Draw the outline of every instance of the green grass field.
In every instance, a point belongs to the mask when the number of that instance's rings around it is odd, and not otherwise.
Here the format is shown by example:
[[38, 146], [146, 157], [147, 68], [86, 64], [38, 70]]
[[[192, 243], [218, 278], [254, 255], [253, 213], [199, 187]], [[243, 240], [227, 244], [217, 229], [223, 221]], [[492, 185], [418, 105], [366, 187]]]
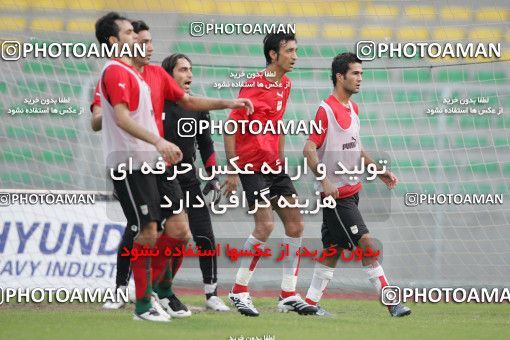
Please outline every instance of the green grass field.
[[[104, 311], [98, 304], [40, 305], [0, 306], [0, 339], [125, 339], [229, 339], [229, 337], [263, 339], [265, 335], [274, 336], [275, 340], [286, 339], [414, 339], [510, 339], [510, 304], [408, 304], [412, 309], [412, 314], [404, 318], [390, 318], [385, 308], [376, 301], [324, 299], [322, 306], [335, 315], [331, 318], [300, 316], [294, 313], [277, 313], [275, 299], [259, 298], [255, 295], [254, 302], [262, 315], [257, 318], [247, 318], [235, 312], [221, 314], [208, 311], [196, 311], [192, 317], [187, 319], [173, 319], [171, 323], [159, 324], [132, 320], [132, 306], [118, 311]], [[202, 296], [184, 296], [180, 299], [190, 306], [202, 306]]]

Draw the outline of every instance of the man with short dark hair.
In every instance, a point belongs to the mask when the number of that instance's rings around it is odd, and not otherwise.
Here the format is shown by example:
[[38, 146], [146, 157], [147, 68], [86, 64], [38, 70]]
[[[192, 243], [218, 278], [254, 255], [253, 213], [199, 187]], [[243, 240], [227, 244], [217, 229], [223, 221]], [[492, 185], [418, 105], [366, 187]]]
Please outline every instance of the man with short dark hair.
[[[158, 239], [157, 228], [162, 218], [160, 204], [162, 196], [166, 191], [161, 189], [162, 175], [141, 173], [142, 164], [148, 164], [154, 168], [158, 154], [162, 155], [165, 161], [175, 164], [182, 160], [182, 154], [178, 147], [160, 137], [154, 118], [149, 87], [133, 64], [133, 58], [125, 56], [107, 62], [102, 71], [98, 88], [102, 113], [103, 142], [105, 162], [113, 180], [113, 184], [130, 229], [136, 233], [131, 253], [146, 254], [145, 248], [154, 248]], [[130, 261], [135, 283], [136, 301], [134, 320], [141, 320], [165, 322], [169, 321], [168, 315], [156, 310], [151, 300], [152, 294], [152, 270], [157, 260], [147, 256], [136, 256]], [[99, 19], [96, 23], [96, 37], [101, 44], [113, 44], [126, 45], [132, 49], [137, 37], [129, 20], [113, 12]], [[117, 171], [123, 164], [132, 164], [129, 173]], [[182, 98], [183, 94], [175, 90], [172, 94], [176, 99]]]
[[[243, 246], [244, 250], [251, 251], [256, 247], [263, 249], [274, 227], [273, 216], [273, 208], [277, 213], [284, 224], [285, 232], [283, 243], [289, 250], [289, 255], [283, 261], [283, 273], [278, 308], [281, 312], [294, 311], [300, 314], [315, 314], [318, 308], [305, 302], [296, 292], [296, 287], [299, 264], [298, 251], [301, 245], [304, 226], [303, 218], [296, 206], [281, 208], [276, 204], [280, 197], [291, 204], [296, 201], [297, 193], [288, 175], [282, 171], [276, 174], [264, 174], [261, 170], [265, 162], [271, 169], [275, 169], [284, 162], [284, 135], [267, 133], [263, 134], [241, 134], [239, 129], [236, 135], [225, 135], [225, 149], [228, 161], [239, 156], [236, 165], [241, 169], [250, 165], [255, 174], [228, 174], [225, 184], [225, 194], [229, 195], [236, 190], [240, 179], [246, 195], [248, 204], [251, 210], [264, 192], [268, 192], [268, 198], [273, 207], [259, 207], [254, 214], [255, 228]], [[248, 80], [240, 91], [239, 96], [252, 99], [255, 110], [250, 118], [242, 110], [233, 110], [230, 114], [231, 122], [239, 125], [239, 121], [258, 120], [263, 123], [270, 121], [275, 126], [282, 120], [291, 88], [291, 81], [285, 74], [293, 70], [297, 57], [297, 42], [294, 34], [267, 34], [264, 40], [264, 51], [267, 67], [253, 78]], [[241, 260], [233, 288], [229, 295], [231, 302], [242, 315], [257, 316], [260, 314], [253, 304], [249, 292], [248, 285], [261, 256], [256, 256], [252, 258], [246, 257]]]
[[[363, 149], [360, 142], [360, 126], [358, 106], [350, 99], [352, 95], [359, 92], [362, 79], [362, 70], [361, 61], [352, 53], [344, 53], [335, 57], [332, 63], [332, 73], [333, 93], [321, 103], [315, 118], [316, 123], [323, 127], [321, 132], [310, 135], [303, 152], [313, 173], [319, 178], [318, 164], [324, 164], [326, 168], [326, 177], [319, 182], [323, 197], [332, 196], [336, 201], [336, 208], [323, 208], [322, 240], [324, 249], [337, 248], [336, 255], [329, 257], [321, 263], [316, 263], [310, 287], [305, 300], [310, 304], [317, 305], [327, 285], [332, 278], [334, 269], [343, 248], [351, 250], [355, 247], [360, 247], [365, 254], [369, 248], [376, 253], [378, 249], [368, 230], [358, 208], [359, 196], [362, 186], [361, 179], [347, 175], [334, 174], [340, 161], [347, 170], [366, 168], [370, 165], [380, 168], [380, 164], [376, 164]], [[362, 257], [362, 263], [370, 281], [380, 294], [383, 287], [389, 285], [383, 270], [376, 257]], [[388, 170], [378, 176], [392, 190], [399, 180]], [[392, 316], [404, 316], [411, 313], [409, 308], [399, 304], [388, 308]], [[317, 314], [323, 316], [330, 314], [320, 307]], [[365, 166], [360, 166], [363, 160]]]
[[[137, 240], [140, 236], [135, 237], [132, 250], [139, 251], [143, 246], [156, 247], [160, 250], [159, 255], [152, 258], [141, 257], [131, 262], [136, 286], [137, 280], [141, 282], [138, 286], [135, 319], [151, 320], [150, 315], [154, 315], [151, 309], [150, 296], [153, 290], [152, 281], [160, 303], [169, 315], [176, 317], [186, 317], [192, 314], [177, 298], [171, 289], [171, 281], [182, 263], [182, 256], [173, 256], [169, 259], [163, 250], [167, 248], [174, 249], [179, 248], [186, 244], [191, 237], [186, 212], [175, 213], [171, 208], [160, 209], [161, 203], [166, 203], [162, 198], [169, 198], [173, 207], [181, 205], [183, 195], [177, 181], [168, 181], [166, 173], [154, 179], [155, 175], [150, 174], [142, 176], [138, 171], [128, 177], [136, 177], [133, 183], [114, 181], [114, 187], [128, 221], [129, 228], [126, 232], [141, 233], [144, 244], [140, 244]], [[117, 103], [127, 105], [124, 114], [128, 123], [132, 112], [137, 111], [139, 97], [144, 99], [143, 115], [144, 119], [142, 126], [151, 128], [152, 134], [148, 137], [142, 135], [146, 130], [141, 126], [136, 136], [157, 139], [156, 143], [168, 164], [178, 164], [182, 158], [182, 152], [176, 145], [167, 141], [163, 137], [162, 112], [165, 99], [170, 99], [191, 110], [211, 110], [229, 108], [247, 108], [250, 113], [252, 106], [248, 99], [224, 100], [208, 98], [192, 97], [185, 93], [167, 73], [159, 66], [149, 64], [153, 50], [151, 37], [146, 24], [136, 20], [135, 25], [139, 30], [138, 35], [133, 36], [146, 46], [146, 56], [134, 58], [129, 62], [136, 67], [115, 77], [109, 82], [112, 93], [104, 90], [106, 81], [112, 72], [103, 72], [103, 76], [98, 84], [92, 108], [93, 113], [92, 126], [94, 130], [99, 130], [106, 122], [109, 127], [118, 123], [111, 115], [104, 114], [104, 106], [109, 107]], [[106, 39], [106, 34], [122, 34], [123, 30], [115, 30], [115, 25], [128, 25], [133, 33], [133, 27], [127, 19], [112, 19], [114, 24], [106, 25], [102, 23], [103, 19], [98, 20], [96, 35], [99, 41], [107, 41], [116, 42], [115, 37]], [[143, 276], [145, 266], [150, 262], [153, 276], [149, 278]], [[140, 216], [146, 216], [151, 224], [149, 229], [142, 226]], [[157, 223], [164, 221], [164, 232], [158, 236]], [[103, 133], [107, 142], [116, 136], [114, 132]], [[142, 88], [150, 94], [148, 99], [139, 95]], [[136, 75], [143, 87], [131, 79], [129, 73]], [[121, 66], [120, 70], [127, 68], [117, 61], [117, 65], [107, 65], [108, 68]], [[119, 151], [131, 150], [130, 145], [123, 145]], [[125, 142], [131, 140], [127, 135], [117, 138]], [[170, 259], [173, 270], [168, 269]], [[106, 18], [115, 17], [109, 13]], [[110, 150], [110, 154], [119, 154]], [[148, 114], [152, 119], [147, 120]]]

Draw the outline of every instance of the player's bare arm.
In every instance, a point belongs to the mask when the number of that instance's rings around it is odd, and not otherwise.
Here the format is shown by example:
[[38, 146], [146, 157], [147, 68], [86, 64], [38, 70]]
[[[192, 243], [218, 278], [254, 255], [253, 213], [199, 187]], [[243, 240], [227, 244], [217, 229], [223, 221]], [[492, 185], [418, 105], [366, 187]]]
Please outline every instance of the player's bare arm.
[[102, 128], [102, 116], [101, 107], [97, 105], [93, 105], [92, 113], [91, 124], [92, 130], [96, 132], [101, 130]]
[[283, 134], [281, 134], [279, 138], [279, 159], [283, 161], [285, 157], [285, 151], [284, 153], [285, 145], [285, 135]]
[[[397, 185], [398, 181], [397, 177], [391, 172], [388, 170], [386, 170], [385, 173], [378, 175], [381, 180], [390, 190], [394, 188]], [[365, 151], [363, 148], [361, 151], [361, 157], [363, 158], [365, 167], [369, 165], [370, 164], [375, 164], [379, 170], [381, 167], [381, 165], [374, 162], [370, 157]]]
[[253, 105], [249, 99], [245, 98], [240, 98], [231, 100], [217, 99], [205, 97], [198, 97], [192, 96], [185, 94], [183, 98], [176, 103], [185, 109], [191, 111], [207, 111], [212, 110], [231, 109], [246, 108], [249, 115], [254, 111]]
[[[307, 140], [303, 152], [304, 157], [305, 157], [310, 168], [317, 178], [321, 175], [318, 170], [319, 159], [317, 153], [317, 145], [312, 140]], [[331, 196], [336, 199], [338, 196], [338, 188], [334, 185], [325, 177], [321, 182], [323, 187], [325, 196]]]
[[182, 152], [176, 145], [167, 141], [161, 137], [148, 131], [137, 123], [130, 117], [128, 108], [125, 103], [121, 103], [114, 106], [114, 115], [117, 126], [134, 137], [142, 140], [155, 146], [158, 151], [163, 157], [165, 161], [175, 164], [182, 160]]
[[[227, 161], [228, 166], [229, 170], [234, 170], [230, 164], [229, 160], [236, 157], [235, 147], [236, 147], [235, 135], [231, 134], [225, 134], [224, 138], [224, 142]], [[221, 188], [225, 188], [224, 193], [225, 196], [230, 196], [232, 193], [232, 191], [236, 191], [238, 186], [239, 180], [239, 176], [236, 174], [229, 174], [226, 179]]]

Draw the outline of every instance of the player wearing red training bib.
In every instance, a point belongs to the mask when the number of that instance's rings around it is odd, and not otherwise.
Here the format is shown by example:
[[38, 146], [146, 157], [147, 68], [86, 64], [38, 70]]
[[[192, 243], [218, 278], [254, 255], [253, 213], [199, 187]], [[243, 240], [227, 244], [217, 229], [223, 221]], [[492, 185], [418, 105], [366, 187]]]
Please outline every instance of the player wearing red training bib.
[[[306, 300], [309, 304], [317, 305], [327, 285], [332, 278], [334, 270], [342, 249], [348, 249], [352, 251], [354, 247], [360, 247], [365, 254], [368, 248], [377, 251], [377, 249], [358, 208], [359, 198], [358, 193], [361, 189], [360, 179], [346, 174], [334, 174], [339, 161], [348, 170], [357, 169], [363, 161], [366, 168], [374, 163], [360, 145], [360, 124], [357, 105], [349, 99], [354, 93], [358, 93], [362, 79], [361, 61], [353, 53], [343, 53], [334, 58], [332, 65], [332, 80], [334, 88], [332, 95], [321, 103], [314, 120], [322, 124], [321, 134], [312, 134], [304, 147], [304, 154], [312, 171], [319, 178], [318, 163], [326, 166], [326, 175], [319, 185], [324, 196], [334, 197], [336, 204], [336, 208], [323, 208], [322, 240], [324, 248], [338, 248], [337, 254], [328, 258], [322, 262], [317, 262]], [[375, 257], [362, 257], [362, 263], [370, 281], [380, 294], [382, 290], [388, 283], [382, 267]], [[379, 178], [391, 189], [397, 185], [397, 179], [390, 171], [379, 174]], [[389, 307], [390, 315], [395, 316], [404, 316], [410, 314], [410, 308], [399, 304]], [[330, 314], [320, 307], [317, 314], [322, 316]]]
[[[156, 124], [158, 134], [163, 137], [162, 120], [163, 105], [166, 97], [178, 101], [184, 97], [184, 92], [170, 76], [161, 67], [148, 64], [153, 51], [152, 40], [146, 24], [140, 21], [132, 21], [134, 30], [138, 35], [138, 41], [146, 46], [147, 56], [134, 58], [134, 66], [148, 85], [154, 114], [152, 119]], [[171, 258], [172, 267], [166, 266], [168, 259], [162, 251], [159, 256], [151, 259], [152, 270], [153, 274], [152, 279], [152, 304], [162, 314], [166, 313], [174, 317], [186, 317], [192, 314], [180, 301], [171, 290], [171, 280], [176, 274], [183, 260], [182, 256]], [[160, 249], [180, 247], [188, 242], [190, 234], [186, 216], [184, 212], [175, 214], [173, 208], [162, 208], [160, 220], [165, 220], [165, 232], [157, 238], [156, 246]], [[133, 241], [140, 231], [128, 222], [117, 256], [117, 263], [116, 286], [121, 289], [128, 285], [130, 275], [129, 271], [130, 265], [130, 258], [121, 255], [124, 249], [133, 249]], [[158, 177], [157, 188], [142, 187], [141, 191], [155, 190], [172, 202], [172, 207], [178, 207], [183, 198], [183, 194], [177, 181], [169, 181], [165, 179], [172, 172]], [[134, 98], [129, 104], [129, 109], [133, 110], [139, 103], [140, 88], [136, 85], [128, 91], [124, 91], [120, 94], [125, 98]], [[99, 81], [97, 85], [92, 107], [101, 107], [100, 97], [96, 94], [105, 86]], [[111, 309], [117, 309], [123, 306], [123, 301], [105, 303], [104, 308]], [[134, 188], [116, 188], [116, 193], [119, 199]], [[121, 79], [121, 82], [128, 84], [130, 79]], [[109, 72], [117, 72], [117, 69], [113, 69]], [[165, 309], [161, 310], [160, 305]]]
[[[143, 162], [154, 166], [159, 153], [167, 161], [175, 164], [182, 159], [182, 154], [178, 147], [160, 137], [153, 115], [153, 109], [148, 85], [133, 66], [133, 58], [123, 57], [106, 62], [101, 74], [99, 90], [102, 114], [103, 141], [105, 161], [111, 175], [114, 187], [127, 220], [130, 230], [137, 233], [133, 243], [133, 251], [139, 254], [146, 253], [143, 247], [154, 248], [158, 238], [157, 227], [161, 220], [161, 199], [165, 191], [161, 185], [161, 177], [165, 175], [143, 174], [141, 168]], [[131, 261], [135, 284], [136, 300], [134, 319], [165, 322], [169, 321], [169, 316], [163, 311], [158, 311], [151, 301], [152, 291], [152, 270], [158, 263], [156, 259], [152, 262], [150, 256], [138, 256]], [[130, 22], [116, 13], [110, 12], [96, 21], [96, 37], [100, 43], [126, 45], [132, 49], [137, 36]], [[116, 171], [122, 163], [126, 164], [129, 162], [132, 166], [129, 173]]]
[[[159, 135], [164, 136], [163, 121], [162, 114], [165, 100], [180, 101], [184, 96], [184, 92], [175, 81], [161, 66], [148, 64], [143, 66], [141, 70], [142, 77], [149, 86], [151, 90], [151, 100], [153, 105], [154, 115], [158, 129]], [[98, 82], [95, 89], [95, 93], [91, 107], [96, 106], [101, 106], [99, 92], [99, 86], [100, 82]], [[132, 93], [135, 99], [132, 105], [136, 107], [138, 103], [138, 99], [137, 98], [139, 89], [136, 86]]]
[[[150, 122], [145, 122], [147, 126], [156, 126], [156, 133], [164, 137], [162, 113], [165, 99], [176, 102], [181, 106], [198, 110], [209, 110], [229, 108], [246, 108], [251, 112], [251, 103], [248, 99], [221, 100], [188, 96], [162, 67], [149, 64], [153, 50], [152, 41], [148, 26], [142, 21], [132, 21], [138, 36], [139, 43], [145, 44], [147, 53], [145, 57], [138, 57], [133, 59], [134, 65], [150, 88], [150, 101], [153, 107], [154, 114]], [[179, 248], [187, 243], [191, 236], [186, 212], [175, 213], [173, 207], [180, 207], [183, 197], [181, 187], [177, 181], [167, 181], [167, 177], [172, 174], [173, 168], [169, 168], [166, 173], [157, 177], [157, 189], [147, 184], [139, 186], [138, 198], [151, 191], [159, 192], [161, 198], [156, 204], [154, 199], [151, 204], [141, 206], [148, 206], [150, 211], [152, 206], [159, 210], [159, 221], [165, 221], [164, 233], [157, 237], [156, 245], [159, 250]], [[183, 256], [175, 256], [170, 259], [165, 255], [164, 251], [160, 251], [158, 256], [151, 259], [152, 265], [152, 290], [158, 295], [152, 299], [152, 303], [160, 313], [175, 317], [187, 317], [192, 314], [183, 303], [176, 297], [171, 288], [171, 283], [182, 263]], [[142, 92], [130, 79], [121, 75], [118, 79], [122, 89], [119, 94], [108, 94], [105, 98], [118, 97], [125, 101], [130, 111], [135, 109]], [[96, 88], [96, 93], [91, 109], [93, 113], [92, 126], [96, 131], [101, 129], [101, 125], [110, 118], [102, 114], [100, 106], [105, 102], [97, 100], [97, 93], [101, 93], [104, 85], [101, 80]], [[127, 259], [120, 256], [123, 246], [118, 253], [117, 287], [126, 286], [129, 279], [129, 273], [125, 270]], [[128, 224], [121, 245], [130, 249], [132, 243], [135, 250], [136, 242], [131, 241], [137, 236], [140, 229], [128, 219]], [[122, 205], [124, 197], [129, 197], [134, 189], [116, 184], [115, 191]], [[172, 204], [170, 208], [159, 209], [159, 205], [168, 203], [168, 198]], [[123, 303], [115, 303], [111, 305], [105, 305], [106, 308], [120, 308]], [[135, 313], [135, 317], [141, 318], [142, 307]], [[116, 68], [109, 73], [114, 74], [118, 73]], [[171, 163], [176, 164], [180, 159]], [[142, 179], [137, 180], [143, 184]], [[159, 308], [160, 304], [164, 310]], [[141, 214], [144, 214], [143, 208]], [[171, 265], [168, 264], [171, 259]]]
[[[352, 121], [351, 116], [352, 112], [358, 117], [358, 107], [356, 103], [350, 100], [353, 110], [351, 113], [351, 106], [340, 103], [334, 95], [330, 95], [324, 102], [332, 109], [337, 123], [343, 129], [348, 129], [351, 125]], [[316, 114], [315, 123], [322, 128], [321, 134], [314, 130], [308, 139], [316, 144], [317, 148], [321, 148], [325, 140], [328, 129], [328, 116], [324, 107], [320, 106]], [[360, 182], [354, 185], [347, 185], [338, 187], [338, 198], [343, 198], [351, 196], [362, 190], [362, 183]]]

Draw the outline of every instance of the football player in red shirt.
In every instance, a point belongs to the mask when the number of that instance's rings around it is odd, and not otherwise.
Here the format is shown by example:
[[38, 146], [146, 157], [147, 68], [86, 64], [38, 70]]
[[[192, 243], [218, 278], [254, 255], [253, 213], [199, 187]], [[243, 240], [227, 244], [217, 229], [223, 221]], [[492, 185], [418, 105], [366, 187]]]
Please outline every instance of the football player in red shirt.
[[[162, 138], [163, 131], [161, 118], [165, 99], [174, 101], [188, 109], [197, 111], [246, 107], [251, 112], [252, 104], [248, 99], [222, 100], [208, 98], [192, 97], [185, 93], [162, 67], [149, 64], [153, 48], [148, 27], [142, 22], [134, 22], [142, 34], [138, 37], [134, 32], [130, 22], [114, 13], [110, 13], [97, 21], [96, 34], [100, 42], [124, 42], [120, 39], [126, 29], [137, 39], [146, 44], [146, 57], [110, 61], [104, 71], [96, 89], [96, 94], [92, 109], [93, 113], [92, 124], [94, 130], [100, 130], [108, 122], [108, 130], [104, 136], [114, 147], [117, 141], [130, 141], [129, 135], [134, 131], [130, 128], [132, 119], [141, 116], [145, 118], [153, 112], [155, 116], [148, 120], [139, 121], [136, 128], [140, 133], [131, 135], [156, 146], [153, 151], [163, 149], [157, 145], [168, 146], [172, 149], [163, 154], [164, 158], [172, 164], [178, 163], [182, 158], [182, 154], [178, 147]], [[135, 319], [163, 321], [161, 310], [155, 313], [151, 308], [152, 283], [162, 305], [170, 315], [183, 318], [192, 314], [176, 297], [170, 289], [170, 282], [182, 262], [182, 256], [170, 259], [163, 253], [165, 248], [175, 249], [187, 243], [191, 236], [186, 213], [181, 212], [174, 214], [173, 209], [161, 209], [159, 204], [167, 202], [161, 199], [168, 197], [172, 203], [172, 207], [179, 206], [183, 196], [179, 185], [176, 181], [168, 182], [165, 174], [155, 179], [143, 177], [134, 172], [132, 177], [125, 182], [114, 181], [114, 187], [128, 221], [127, 231], [136, 233], [133, 249], [141, 249], [144, 245], [157, 246], [160, 251], [159, 255], [147, 261], [144, 255], [131, 263], [134, 273], [137, 302], [135, 313]], [[122, 105], [124, 122], [112, 117], [111, 111]], [[144, 274], [147, 262], [152, 262], [151, 267], [151, 279], [146, 278]], [[164, 232], [158, 237], [157, 226], [163, 219], [165, 223]], [[149, 84], [151, 97], [145, 98], [150, 92], [145, 87]], [[111, 153], [119, 147], [105, 151]], [[123, 150], [132, 150], [127, 145]], [[148, 126], [140, 126], [141, 121]], [[120, 132], [122, 136], [114, 138]], [[173, 271], [169, 270], [171, 264]]]
[[[321, 233], [324, 250], [333, 247], [339, 249], [336, 254], [315, 265], [314, 274], [306, 298], [309, 304], [317, 305], [327, 285], [332, 278], [334, 269], [343, 249], [353, 251], [353, 247], [360, 247], [365, 254], [367, 249], [376, 250], [376, 246], [358, 208], [359, 198], [358, 194], [362, 188], [361, 179], [344, 174], [335, 174], [332, 170], [336, 169], [339, 161], [348, 169], [357, 168], [363, 161], [365, 167], [372, 166], [378, 167], [362, 147], [360, 141], [360, 124], [358, 106], [351, 99], [352, 95], [359, 92], [362, 79], [362, 67], [361, 62], [354, 53], [344, 53], [335, 57], [331, 65], [333, 88], [332, 94], [320, 104], [315, 120], [323, 126], [321, 132], [311, 134], [304, 148], [304, 154], [312, 171], [319, 177], [318, 164], [324, 164], [327, 170], [325, 178], [319, 182], [323, 196], [330, 196], [336, 200], [336, 206], [332, 208], [326, 207], [322, 208], [323, 220]], [[376, 257], [362, 257], [363, 268], [371, 282], [380, 294], [388, 284], [385, 274]], [[392, 190], [398, 183], [397, 177], [387, 170], [380, 173], [379, 178]], [[396, 303], [388, 308], [391, 316], [407, 316], [412, 312], [408, 307]], [[325, 316], [330, 314], [320, 307], [317, 315]]]
[[[255, 174], [228, 174], [225, 184], [225, 194], [229, 195], [236, 190], [240, 180], [246, 195], [248, 204], [252, 209], [261, 196], [261, 191], [269, 191], [267, 197], [274, 206], [265, 208], [259, 207], [255, 213], [255, 228], [245, 243], [243, 248], [250, 251], [256, 245], [262, 250], [274, 227], [273, 208], [284, 223], [285, 233], [283, 244], [288, 245], [289, 255], [283, 260], [283, 275], [278, 306], [279, 311], [294, 311], [300, 314], [316, 314], [317, 307], [306, 303], [296, 292], [296, 285], [299, 266], [299, 258], [296, 254], [301, 245], [304, 224], [302, 215], [296, 207], [279, 208], [275, 203], [283, 196], [288, 202], [295, 203], [297, 193], [288, 175], [283, 172], [276, 174], [265, 174], [261, 172], [264, 162], [273, 169], [284, 161], [284, 135], [268, 133], [260, 134], [241, 134], [238, 128], [236, 135], [225, 135], [225, 148], [228, 161], [238, 156], [236, 164], [241, 169], [250, 164]], [[254, 106], [254, 113], [249, 117], [241, 110], [235, 109], [230, 114], [230, 120], [239, 126], [240, 121], [257, 120], [264, 124], [270, 122], [274, 127], [282, 120], [291, 88], [291, 82], [286, 73], [292, 71], [297, 59], [297, 42], [294, 34], [277, 33], [267, 35], [264, 40], [264, 52], [267, 67], [255, 77], [247, 81], [240, 90], [239, 97], [249, 98]], [[253, 304], [249, 292], [248, 285], [260, 257], [256, 256], [252, 258], [246, 257], [241, 261], [233, 288], [229, 295], [231, 302], [242, 315], [257, 316], [260, 314]]]

